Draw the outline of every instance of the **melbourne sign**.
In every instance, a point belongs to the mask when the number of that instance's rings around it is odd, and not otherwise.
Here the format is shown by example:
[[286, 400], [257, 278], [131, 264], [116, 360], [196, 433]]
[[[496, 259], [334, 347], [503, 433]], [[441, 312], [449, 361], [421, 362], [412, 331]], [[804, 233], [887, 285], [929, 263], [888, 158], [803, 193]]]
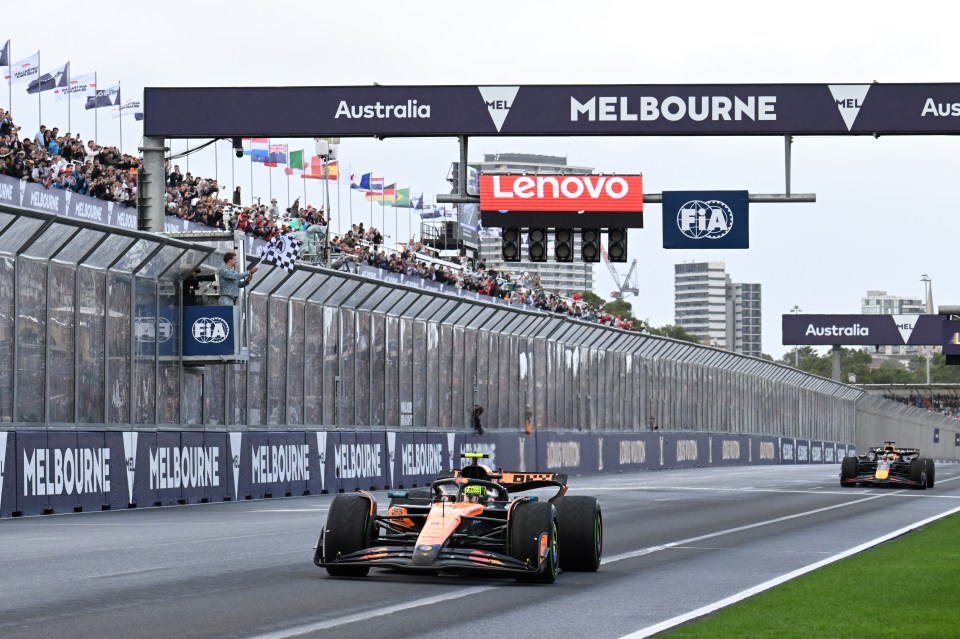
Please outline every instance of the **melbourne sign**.
[[663, 247], [669, 249], [749, 249], [749, 199], [747, 191], [696, 191], [670, 192], [664, 191], [662, 197], [663, 235]]
[[936, 315], [801, 315], [782, 315], [782, 344], [790, 345], [942, 345], [944, 316]]
[[[147, 87], [144, 93], [145, 135], [159, 137], [259, 136], [264, 137], [365, 136], [626, 135], [807, 135], [960, 134], [960, 83], [893, 84], [863, 83], [857, 84], [613, 85], [373, 86], [310, 87]], [[207, 108], [194, 108], [200, 102]]]

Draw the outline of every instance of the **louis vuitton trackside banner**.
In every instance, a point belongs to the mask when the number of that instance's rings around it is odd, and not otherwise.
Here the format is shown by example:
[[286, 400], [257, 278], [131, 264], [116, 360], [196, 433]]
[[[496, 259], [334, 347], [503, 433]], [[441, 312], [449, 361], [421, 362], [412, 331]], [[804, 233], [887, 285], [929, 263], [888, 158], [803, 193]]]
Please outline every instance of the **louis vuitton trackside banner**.
[[931, 314], [917, 315], [812, 315], [790, 314], [782, 316], [782, 344], [790, 345], [942, 345], [942, 328], [945, 317]]
[[776, 135], [954, 134], [960, 132], [960, 83], [894, 84], [863, 83], [857, 84], [616, 85], [370, 86], [314, 87], [182, 88], [145, 88], [145, 135], [160, 137], [260, 136], [265, 137], [363, 136], [546, 135]]

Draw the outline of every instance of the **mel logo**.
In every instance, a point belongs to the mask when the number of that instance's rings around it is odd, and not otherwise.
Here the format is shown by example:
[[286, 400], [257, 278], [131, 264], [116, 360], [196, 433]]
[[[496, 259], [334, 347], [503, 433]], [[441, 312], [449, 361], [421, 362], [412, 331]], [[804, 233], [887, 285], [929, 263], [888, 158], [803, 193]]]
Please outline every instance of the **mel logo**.
[[478, 87], [485, 104], [496, 128], [499, 133], [513, 103], [519, 88], [518, 86], [493, 86], [489, 87]]
[[829, 88], [845, 124], [850, 132], [868, 93], [870, 88], [870, 84], [864, 85], [829, 85]]

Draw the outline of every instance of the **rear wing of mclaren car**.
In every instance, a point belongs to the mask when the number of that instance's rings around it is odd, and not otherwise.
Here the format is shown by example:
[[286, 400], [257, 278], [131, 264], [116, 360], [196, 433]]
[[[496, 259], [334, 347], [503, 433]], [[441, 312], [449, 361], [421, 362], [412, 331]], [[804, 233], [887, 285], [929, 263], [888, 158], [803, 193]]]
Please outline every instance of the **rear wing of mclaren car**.
[[480, 479], [499, 483], [512, 493], [541, 488], [558, 487], [565, 491], [568, 480], [568, 475], [564, 473], [545, 473], [537, 472], [505, 471], [501, 468], [494, 470], [478, 463], [479, 460], [489, 458], [489, 453], [464, 453], [462, 457], [472, 459], [472, 463], [466, 465], [460, 470], [447, 471], [439, 474], [438, 479], [449, 477], [462, 477], [470, 479]]

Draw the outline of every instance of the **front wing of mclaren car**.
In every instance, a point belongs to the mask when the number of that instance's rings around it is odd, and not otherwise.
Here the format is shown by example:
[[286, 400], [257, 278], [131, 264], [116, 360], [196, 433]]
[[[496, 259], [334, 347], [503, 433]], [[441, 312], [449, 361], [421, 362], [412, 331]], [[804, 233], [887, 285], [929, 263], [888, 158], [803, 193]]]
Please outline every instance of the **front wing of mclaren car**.
[[325, 559], [316, 564], [321, 567], [333, 566], [360, 566], [393, 568], [412, 571], [471, 570], [517, 574], [537, 574], [538, 567], [515, 559], [502, 553], [463, 547], [456, 547], [427, 545], [402, 547], [385, 545], [373, 547], [338, 557], [329, 561]]

